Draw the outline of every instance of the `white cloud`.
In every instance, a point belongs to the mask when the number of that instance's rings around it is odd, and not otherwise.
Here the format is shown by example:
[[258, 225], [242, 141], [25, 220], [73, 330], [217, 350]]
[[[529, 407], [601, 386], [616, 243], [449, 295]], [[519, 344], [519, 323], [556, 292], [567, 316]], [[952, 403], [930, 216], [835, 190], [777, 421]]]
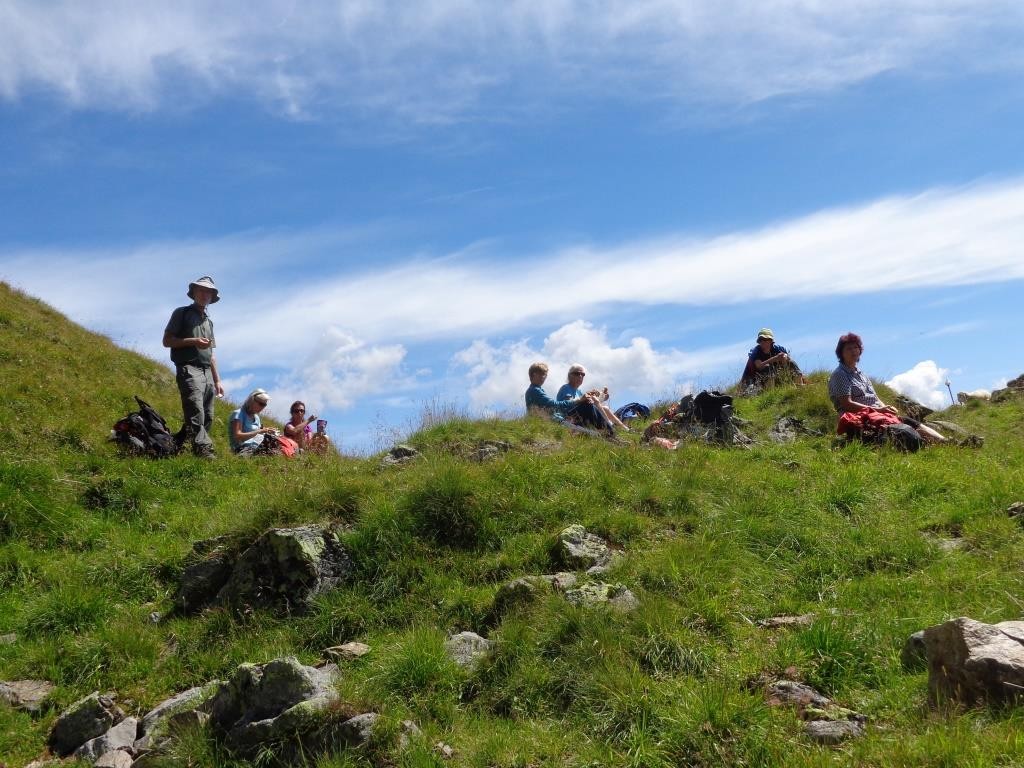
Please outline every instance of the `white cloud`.
[[932, 359], [917, 363], [911, 370], [896, 375], [886, 382], [887, 386], [912, 399], [935, 410], [945, 409], [949, 404], [949, 393], [945, 385], [949, 369], [940, 368]]
[[546, 337], [538, 347], [532, 347], [528, 340], [521, 340], [496, 347], [483, 340], [476, 340], [453, 357], [456, 366], [465, 370], [469, 386], [470, 403], [476, 410], [487, 411], [522, 408], [524, 392], [529, 385], [527, 370], [532, 363], [540, 361], [549, 364], [550, 372], [545, 388], [552, 397], [566, 381], [567, 370], [573, 363], [582, 363], [588, 371], [584, 389], [608, 387], [615, 403], [623, 404], [625, 396], [651, 399], [677, 396], [693, 389], [692, 378], [705, 371], [733, 363], [737, 377], [747, 348], [744, 344], [728, 345], [687, 353], [676, 350], [656, 351], [647, 338], [633, 337], [627, 346], [614, 346], [609, 340], [606, 331], [580, 319], [561, 327]]
[[242, 90], [274, 103], [293, 117], [333, 105], [386, 110], [424, 123], [472, 118], [499, 108], [511, 115], [565, 92], [651, 99], [743, 103], [778, 95], [833, 89], [889, 71], [940, 73], [957, 68], [1021, 69], [1017, 44], [1024, 16], [1017, 0], [860, 0], [744, 2], [737, 0], [523, 0], [505, 3], [474, 3], [452, 0], [410, 3], [399, 0], [222, 0], [214, 4], [197, 0], [101, 0], [84, 4], [75, 0], [7, 0], [0, 4], [0, 96], [14, 98], [32, 86], [54, 91], [76, 105], [139, 109]]
[[[247, 233], [208, 241], [164, 242], [106, 249], [0, 249], [0, 278], [52, 304], [78, 322], [164, 361], [168, 357], [159, 340], [172, 308], [185, 302], [186, 283], [200, 274], [214, 274], [224, 299], [212, 309], [223, 373], [234, 376], [261, 366], [303, 372], [303, 381], [332, 403], [351, 402], [348, 392], [386, 391], [388, 373], [401, 364], [406, 345], [432, 339], [464, 339], [564, 323], [619, 306], [719, 306], [822, 297], [846, 297], [883, 291], [1002, 282], [1024, 278], [1018, 244], [1024, 240], [1024, 179], [882, 199], [862, 206], [830, 210], [764, 229], [711, 238], [675, 237], [605, 246], [570, 246], [545, 254], [502, 254], [492, 244], [435, 259], [419, 257], [375, 271], [350, 272], [335, 259], [339, 241], [360, 269], [373, 262], [384, 235], [368, 230], [356, 234], [318, 230], [296, 233]], [[297, 264], [318, 263], [318, 279], [302, 295], [282, 301], [282, 274], [293, 274]], [[620, 356], [634, 364], [646, 354], [640, 341], [609, 353], [609, 373]], [[656, 388], [660, 357], [641, 377]], [[557, 349], [559, 362], [571, 362], [569, 342]], [[738, 291], [737, 275], [769, 275], [771, 280], [744, 280]], [[963, 332], [970, 327], [953, 323], [943, 332]], [[533, 351], [527, 346], [516, 358], [517, 367]], [[484, 403], [487, 384], [481, 379], [479, 399]], [[112, 304], [111, 286], [119, 286]], [[657, 277], [638, 281], [637, 274]]]
[[287, 415], [287, 406], [294, 400], [303, 400], [310, 409], [348, 409], [361, 397], [383, 391], [395, 391], [402, 388], [399, 373], [407, 352], [402, 345], [370, 345], [347, 332], [330, 326], [323, 334], [316, 346], [304, 361], [276, 381], [271, 392], [287, 403], [272, 411], [276, 414]]

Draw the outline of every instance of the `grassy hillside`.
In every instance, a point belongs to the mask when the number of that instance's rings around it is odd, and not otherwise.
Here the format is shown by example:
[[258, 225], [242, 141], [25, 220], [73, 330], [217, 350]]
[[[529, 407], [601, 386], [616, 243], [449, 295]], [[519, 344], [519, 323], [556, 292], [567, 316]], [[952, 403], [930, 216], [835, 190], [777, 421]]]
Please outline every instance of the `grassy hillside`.
[[[1022, 402], [960, 408], [946, 416], [986, 435], [984, 450], [933, 448], [916, 455], [832, 446], [832, 416], [820, 372], [806, 388], [785, 388], [736, 404], [759, 443], [748, 451], [689, 444], [674, 452], [573, 438], [544, 420], [450, 421], [411, 436], [423, 458], [384, 470], [374, 458], [304, 457], [295, 461], [243, 461], [226, 456], [208, 463], [185, 456], [161, 462], [119, 458], [105, 438], [139, 393], [178, 425], [178, 397], [169, 371], [73, 325], [40, 303], [0, 286], [0, 360], [4, 407], [0, 411], [0, 632], [17, 634], [15, 643], [0, 646], [0, 679], [44, 678], [58, 684], [54, 708], [36, 719], [0, 704], [0, 761], [19, 766], [41, 753], [58, 709], [93, 690], [116, 691], [126, 709], [142, 713], [173, 692], [228, 674], [238, 664], [292, 654], [311, 664], [327, 646], [360, 639], [374, 650], [344, 668], [343, 696], [396, 722], [409, 718], [456, 750], [451, 762], [417, 749], [385, 755], [343, 754], [320, 760], [325, 767], [388, 761], [409, 766], [1015, 765], [1024, 763], [1024, 718], [1018, 709], [936, 712], [926, 706], [926, 674], [902, 669], [899, 650], [910, 633], [960, 614], [991, 622], [1021, 617], [1024, 598], [1020, 553], [1024, 533], [1004, 509], [1024, 496]], [[357, 576], [299, 617], [217, 610], [151, 623], [151, 612], [166, 613], [185, 557], [197, 539], [312, 521], [343, 523]], [[555, 572], [551, 546], [560, 528], [579, 522], [620, 549], [623, 557], [606, 579], [627, 584], [641, 602], [629, 615], [575, 608], [554, 594], [495, 619], [490, 610], [497, 587], [517, 576]], [[753, 680], [787, 671], [869, 718], [866, 736], [837, 748], [807, 742], [792, 709], [769, 707]], [[457, 669], [442, 652], [446, 635], [470, 629], [497, 641], [494, 656], [471, 674]], [[770, 424], [783, 414], [801, 417], [827, 434], [781, 446], [765, 439]], [[198, 738], [182, 745], [174, 765], [226, 765], [212, 744]], [[789, 630], [761, 630], [758, 618], [813, 612], [812, 626]], [[478, 463], [470, 454], [484, 440], [506, 440], [512, 448], [493, 461]], [[228, 405], [219, 405], [215, 438], [223, 441]]]

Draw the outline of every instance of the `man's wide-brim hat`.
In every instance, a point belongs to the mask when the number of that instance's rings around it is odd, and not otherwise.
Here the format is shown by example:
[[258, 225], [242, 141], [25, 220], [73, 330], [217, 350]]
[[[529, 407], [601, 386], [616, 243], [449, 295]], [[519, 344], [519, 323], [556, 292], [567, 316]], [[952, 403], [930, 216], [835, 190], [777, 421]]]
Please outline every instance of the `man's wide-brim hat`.
[[774, 340], [774, 336], [772, 330], [769, 328], [763, 328], [758, 332], [757, 339], [759, 340], [763, 338], [771, 340]]
[[194, 299], [194, 287], [206, 288], [213, 291], [213, 297], [210, 303], [216, 303], [219, 299], [219, 292], [214, 283], [212, 277], [208, 276], [202, 276], [189, 284], [187, 295], [189, 298]]

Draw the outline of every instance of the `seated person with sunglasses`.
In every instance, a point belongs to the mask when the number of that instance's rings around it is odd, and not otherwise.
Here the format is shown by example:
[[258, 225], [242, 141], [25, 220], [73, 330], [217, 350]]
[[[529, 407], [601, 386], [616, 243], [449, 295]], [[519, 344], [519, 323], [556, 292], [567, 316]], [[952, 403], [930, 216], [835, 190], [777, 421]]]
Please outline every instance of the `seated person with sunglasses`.
[[593, 397], [596, 405], [601, 408], [607, 420], [617, 427], [630, 432], [629, 428], [620, 420], [606, 403], [610, 396], [607, 386], [600, 390], [595, 389], [584, 393], [580, 388], [586, 375], [586, 369], [581, 364], [572, 364], [568, 370], [567, 383], [560, 388], [556, 395], [556, 400], [578, 400], [587, 394]]
[[317, 421], [317, 415], [312, 415], [305, 419], [305, 403], [296, 400], [290, 407], [290, 418], [283, 428], [285, 436], [295, 440], [301, 450], [308, 449], [313, 436], [312, 422]]

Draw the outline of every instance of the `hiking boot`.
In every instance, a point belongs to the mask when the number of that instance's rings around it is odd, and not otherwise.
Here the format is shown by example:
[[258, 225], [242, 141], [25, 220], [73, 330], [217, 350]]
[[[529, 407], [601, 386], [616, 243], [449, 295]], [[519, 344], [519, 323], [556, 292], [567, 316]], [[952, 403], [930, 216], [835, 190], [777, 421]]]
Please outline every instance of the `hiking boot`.
[[203, 447], [201, 448], [195, 448], [193, 453], [196, 458], [207, 460], [211, 460], [216, 458], [216, 455], [212, 447]]

